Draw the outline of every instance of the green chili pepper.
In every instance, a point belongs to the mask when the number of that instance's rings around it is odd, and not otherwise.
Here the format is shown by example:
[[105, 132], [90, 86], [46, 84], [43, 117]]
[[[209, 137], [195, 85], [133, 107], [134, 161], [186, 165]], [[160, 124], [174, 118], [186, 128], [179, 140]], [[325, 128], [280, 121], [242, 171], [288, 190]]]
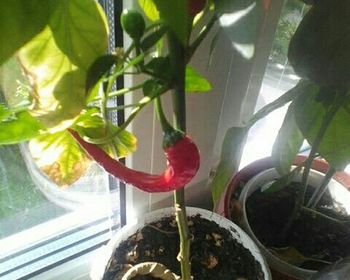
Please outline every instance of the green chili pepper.
[[134, 10], [130, 10], [126, 9], [122, 12], [120, 19], [121, 24], [124, 31], [134, 40], [135, 40], [139, 41], [143, 34], [144, 34], [145, 28], [145, 22], [143, 16], [138, 12]]

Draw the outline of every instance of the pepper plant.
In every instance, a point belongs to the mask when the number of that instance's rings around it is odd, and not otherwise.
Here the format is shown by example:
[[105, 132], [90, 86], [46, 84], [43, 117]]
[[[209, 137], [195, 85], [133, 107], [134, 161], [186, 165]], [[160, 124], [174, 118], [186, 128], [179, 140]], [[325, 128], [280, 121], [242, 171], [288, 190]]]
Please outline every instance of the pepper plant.
[[[179, 260], [181, 265], [181, 279], [191, 279], [190, 255], [190, 236], [187, 223], [184, 188], [195, 175], [199, 167], [199, 152], [195, 144], [186, 134], [186, 92], [204, 92], [211, 89], [210, 83], [188, 64], [196, 51], [216, 22], [220, 23], [222, 29], [232, 40], [233, 46], [246, 57], [253, 57], [253, 46], [244, 51], [244, 46], [253, 43], [256, 34], [258, 19], [270, 1], [251, 0], [247, 1], [216, 0], [212, 1], [200, 0], [138, 0], [142, 13], [132, 10], [125, 10], [120, 17], [122, 27], [132, 40], [132, 44], [126, 49], [119, 48], [107, 54], [109, 35], [106, 16], [95, 0], [29, 0], [5, 0], [0, 3], [0, 33], [3, 40], [0, 47], [0, 63], [6, 68], [9, 62], [16, 63], [27, 79], [21, 82], [20, 92], [4, 92], [7, 102], [0, 105], [0, 144], [5, 145], [29, 141], [29, 149], [43, 172], [60, 186], [66, 186], [73, 183], [85, 173], [91, 161], [95, 161], [113, 176], [146, 192], [163, 192], [174, 191], [174, 203], [180, 238]], [[164, 172], [156, 175], [130, 169], [117, 161], [136, 150], [136, 136], [126, 130], [144, 107], [153, 104], [163, 131], [163, 148], [168, 162]], [[115, 97], [133, 93], [141, 91], [143, 95], [137, 103], [113, 107], [108, 106], [108, 101]], [[142, 75], [146, 77], [143, 82], [130, 88], [114, 89], [115, 81], [124, 75]], [[107, 117], [111, 111], [118, 111], [131, 107], [131, 112], [119, 127]], [[165, 94], [171, 94], [174, 117], [171, 122], [163, 112], [161, 98]], [[192, 31], [198, 26], [203, 26], [199, 32]], [[213, 39], [211, 50], [216, 45]], [[229, 20], [234, 13], [234, 20]]]
[[[343, 223], [317, 211], [316, 207], [326, 190], [329, 182], [337, 171], [342, 171], [350, 162], [350, 147], [349, 143], [350, 127], [350, 113], [349, 109], [350, 95], [349, 89], [350, 59], [349, 49], [350, 45], [350, 19], [349, 15], [350, 7], [350, 2], [338, 0], [334, 1], [327, 0], [315, 1], [302, 1], [309, 5], [308, 10], [291, 39], [289, 44], [288, 57], [290, 63], [296, 73], [302, 78], [297, 85], [279, 98], [261, 109], [242, 127], [233, 127], [227, 132], [222, 152], [222, 157], [213, 182], [213, 198], [216, 203], [237, 167], [235, 150], [231, 147], [242, 145], [243, 141], [249, 130], [256, 122], [276, 109], [288, 104], [288, 110], [273, 147], [272, 156], [276, 169], [282, 177], [271, 185], [265, 192], [270, 193], [276, 192], [289, 185], [297, 173], [302, 172], [302, 180], [292, 215], [287, 220], [281, 239], [285, 239], [293, 222], [303, 211], [336, 222]], [[321, 157], [329, 163], [329, 169], [320, 185], [315, 188], [311, 197], [306, 200], [306, 194], [309, 175], [313, 161], [317, 157]], [[305, 139], [309, 143], [310, 149], [307, 159], [298, 167], [292, 169], [292, 164]]]

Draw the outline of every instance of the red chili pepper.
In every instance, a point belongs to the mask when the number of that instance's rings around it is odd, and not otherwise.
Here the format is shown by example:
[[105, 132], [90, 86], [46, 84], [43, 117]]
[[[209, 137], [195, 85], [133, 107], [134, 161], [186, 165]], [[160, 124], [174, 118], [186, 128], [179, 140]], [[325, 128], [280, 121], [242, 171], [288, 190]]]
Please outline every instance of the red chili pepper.
[[109, 156], [106, 152], [96, 145], [87, 142], [82, 139], [76, 131], [69, 129], [71, 134], [85, 151], [102, 167], [109, 173], [117, 178], [142, 190], [148, 192], [165, 192], [179, 189], [185, 186], [196, 174], [199, 168], [200, 158], [198, 148], [188, 136], [184, 136], [179, 139], [168, 147], [164, 148], [164, 152], [168, 161], [166, 170], [160, 175], [155, 175], [131, 169]]

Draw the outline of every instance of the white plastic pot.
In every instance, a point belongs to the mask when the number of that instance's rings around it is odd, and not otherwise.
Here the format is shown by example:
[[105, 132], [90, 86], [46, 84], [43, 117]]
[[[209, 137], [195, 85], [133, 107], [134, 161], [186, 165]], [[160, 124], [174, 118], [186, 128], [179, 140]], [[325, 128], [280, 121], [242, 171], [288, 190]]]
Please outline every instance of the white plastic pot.
[[[103, 276], [107, 263], [114, 253], [115, 249], [119, 245], [121, 241], [125, 240], [139, 229], [145, 226], [145, 224], [151, 223], [166, 217], [174, 215], [174, 209], [170, 207], [158, 210], [150, 213], [138, 219], [137, 223], [133, 225], [128, 225], [123, 228], [109, 241], [107, 245], [102, 247], [95, 258], [96, 262], [92, 264], [92, 269], [90, 275], [91, 279], [96, 280], [101, 280]], [[203, 218], [216, 222], [220, 226], [230, 231], [233, 237], [247, 249], [248, 249], [253, 256], [260, 264], [266, 280], [270, 280], [271, 278], [269, 270], [261, 253], [258, 248], [250, 238], [243, 230], [233, 223], [225, 218], [215, 213], [202, 209], [198, 208], [186, 207], [188, 216], [192, 216], [198, 214]]]
[[[270, 252], [257, 238], [251, 228], [247, 217], [246, 206], [246, 202], [250, 195], [272, 181], [280, 177], [278, 173], [275, 169], [267, 169], [257, 175], [247, 182], [240, 195], [239, 201], [242, 205], [243, 217], [243, 226], [246, 231], [258, 246], [265, 257], [271, 269], [275, 270], [283, 274], [288, 276], [292, 279], [298, 279], [303, 280], [307, 279], [317, 271], [304, 269], [300, 268], [283, 261]], [[334, 202], [346, 207], [349, 214], [350, 212], [350, 192], [344, 188], [344, 186], [335, 180], [333, 178], [329, 184], [330, 194]], [[316, 170], [311, 170], [309, 177], [309, 186], [319, 186], [321, 183], [324, 175]], [[299, 182], [301, 181], [301, 174], [300, 174], [294, 178], [294, 181]]]

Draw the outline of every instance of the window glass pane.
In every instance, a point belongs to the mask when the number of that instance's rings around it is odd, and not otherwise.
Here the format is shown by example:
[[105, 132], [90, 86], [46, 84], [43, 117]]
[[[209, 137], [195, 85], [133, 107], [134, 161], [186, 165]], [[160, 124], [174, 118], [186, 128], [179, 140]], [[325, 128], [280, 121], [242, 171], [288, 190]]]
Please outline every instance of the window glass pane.
[[49, 202], [38, 188], [34, 184], [29, 174], [21, 155], [19, 147], [15, 144], [10, 146], [0, 146], [0, 239], [15, 233], [19, 232], [46, 221], [59, 216], [67, 212], [67, 210]]
[[[26, 143], [19, 145], [0, 146], [0, 279], [28, 279], [73, 258], [87, 253], [99, 247], [109, 239], [115, 230], [120, 229], [120, 206], [119, 183], [110, 178], [102, 169], [95, 164], [91, 165], [85, 175], [69, 187], [59, 187], [53, 182], [36, 166]], [[27, 82], [23, 75], [15, 57], [0, 67], [0, 103], [10, 107], [24, 99], [22, 94], [27, 94]], [[114, 49], [114, 5], [112, 0], [103, 0], [101, 4], [107, 11], [111, 34], [110, 49]]]
[[[288, 62], [287, 55], [289, 42], [298, 25], [308, 8], [301, 0], [287, 0], [284, 6], [279, 20], [271, 50], [257, 102], [255, 110], [256, 111], [273, 101], [297, 84], [300, 79], [294, 72]], [[241, 167], [242, 167], [258, 159], [271, 155], [272, 147], [280, 127], [283, 121], [287, 106], [277, 110], [255, 124], [250, 131], [248, 137], [242, 156]]]

